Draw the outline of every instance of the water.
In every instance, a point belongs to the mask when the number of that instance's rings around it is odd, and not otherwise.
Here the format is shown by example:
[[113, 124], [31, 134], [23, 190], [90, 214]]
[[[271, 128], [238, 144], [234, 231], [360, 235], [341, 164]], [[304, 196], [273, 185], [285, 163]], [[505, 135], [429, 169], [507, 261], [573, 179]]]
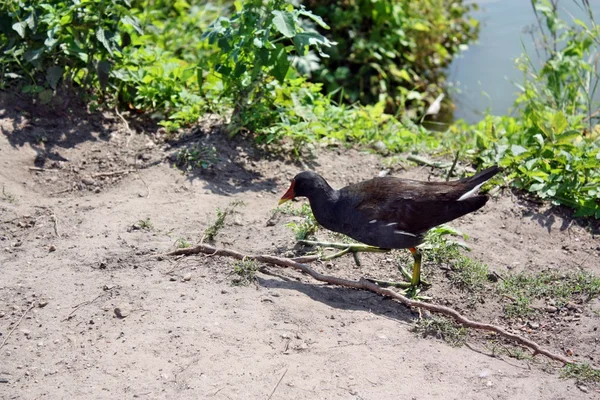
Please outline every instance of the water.
[[[456, 89], [450, 88], [451, 95], [456, 107], [454, 114], [455, 119], [463, 119], [471, 123], [479, 121], [488, 109], [495, 115], [509, 115], [518, 91], [513, 82], [523, 82], [523, 73], [517, 69], [514, 61], [522, 52], [524, 45], [532, 58], [536, 58], [532, 36], [523, 30], [538, 24], [529, 0], [478, 0], [480, 8], [473, 16], [482, 23], [478, 43], [472, 45], [458, 57], [454, 61], [449, 68], [449, 80]], [[588, 22], [587, 14], [572, 0], [563, 0], [559, 2], [560, 15], [564, 20], [570, 22], [573, 16]], [[600, 19], [600, 0], [589, 0], [597, 23]]]

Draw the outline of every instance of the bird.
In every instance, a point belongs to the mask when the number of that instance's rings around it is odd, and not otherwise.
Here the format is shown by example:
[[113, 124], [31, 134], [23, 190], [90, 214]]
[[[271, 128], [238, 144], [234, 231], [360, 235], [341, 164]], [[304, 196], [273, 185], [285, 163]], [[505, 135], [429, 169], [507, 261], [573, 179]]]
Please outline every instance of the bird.
[[332, 188], [322, 176], [312, 171], [304, 171], [297, 174], [292, 180], [288, 189], [280, 199], [279, 205], [298, 197], [307, 197], [316, 221], [325, 229], [343, 234], [361, 243], [384, 250], [399, 249], [408, 249], [412, 254], [414, 262], [410, 283], [411, 288], [417, 288], [421, 283], [420, 275], [422, 255], [417, 246], [424, 242], [426, 233], [432, 228], [451, 221], [482, 208], [490, 198], [486, 195], [478, 193], [482, 185], [502, 170], [496, 164], [481, 171], [473, 176], [446, 182], [427, 182], [388, 176], [384, 177], [377, 177], [344, 187], [338, 190]]

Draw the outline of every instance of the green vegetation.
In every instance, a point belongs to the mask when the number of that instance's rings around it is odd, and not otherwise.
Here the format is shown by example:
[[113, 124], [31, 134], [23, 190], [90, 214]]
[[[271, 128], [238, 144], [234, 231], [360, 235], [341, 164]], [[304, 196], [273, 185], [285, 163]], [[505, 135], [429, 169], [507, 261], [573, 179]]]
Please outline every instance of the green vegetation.
[[502, 281], [499, 286], [500, 293], [510, 298], [511, 302], [505, 306], [505, 314], [510, 317], [515, 317], [535, 314], [536, 310], [530, 307], [534, 299], [541, 299], [552, 300], [557, 307], [564, 307], [568, 302], [588, 301], [600, 293], [600, 278], [588, 272], [577, 272], [563, 275], [555, 271], [550, 271], [536, 274], [521, 273], [507, 276]]
[[232, 264], [234, 269], [233, 271], [236, 276], [232, 281], [233, 286], [246, 286], [256, 281], [256, 273], [260, 268], [259, 264], [254, 260], [249, 259], [245, 259], [241, 261], [236, 261]]
[[226, 217], [230, 214], [234, 212], [236, 207], [244, 205], [244, 201], [236, 201], [229, 202], [229, 206], [222, 210], [220, 208], [216, 208], [216, 218], [214, 222], [209, 226], [205, 229], [202, 241], [206, 240], [210, 242], [214, 241], [215, 238], [218, 233], [224, 226]]
[[186, 239], [184, 238], [178, 238], [176, 242], [176, 247], [179, 248], [187, 248], [191, 247], [191, 243]]
[[293, 221], [286, 224], [286, 227], [290, 228], [295, 234], [297, 240], [303, 240], [307, 239], [315, 234], [317, 230], [319, 230], [320, 226], [316, 220], [308, 203], [303, 203], [300, 209], [296, 209], [288, 205], [279, 208], [275, 211], [285, 214], [283, 215], [291, 215], [301, 217], [303, 218], [299, 221]]
[[138, 222], [133, 225], [134, 230], [135, 229], [144, 230], [151, 230], [153, 229], [153, 225], [148, 216], [146, 219], [142, 219], [138, 220]]
[[600, 383], [600, 370], [593, 368], [590, 364], [584, 363], [577, 364], [569, 363], [562, 369], [561, 374], [563, 378], [573, 378], [577, 380], [577, 382], [584, 383]]
[[219, 231], [223, 228], [226, 217], [230, 211], [230, 209], [226, 208], [223, 210], [217, 207], [216, 212], [216, 218], [214, 222], [204, 231], [203, 240], [206, 240], [210, 242], [214, 240]]
[[428, 232], [425, 243], [421, 247], [426, 261], [436, 265], [447, 265], [450, 269], [450, 281], [461, 289], [472, 294], [480, 293], [485, 287], [489, 273], [487, 265], [483, 264], [464, 255], [461, 250], [464, 246], [455, 241], [447, 239], [450, 235], [467, 237], [455, 229], [445, 225], [434, 228]]
[[331, 32], [323, 32], [339, 44], [326, 52], [332, 56], [321, 60], [322, 66], [302, 65], [318, 82], [322, 82], [327, 93], [338, 94], [346, 102], [368, 104], [383, 103], [387, 112], [408, 112], [414, 117], [423, 114], [426, 108], [425, 101], [431, 102], [443, 91], [444, 71], [457, 53], [476, 37], [479, 23], [468, 15], [477, 5], [461, 0], [426, 0], [417, 2], [410, 0], [353, 0], [345, 2], [325, 2], [311, 0], [306, 3], [309, 8], [324, 18], [331, 27]]
[[214, 146], [209, 146], [198, 143], [196, 144], [182, 149], [177, 153], [176, 164], [179, 168], [189, 171], [195, 168], [206, 169], [217, 162], [218, 162], [217, 152]]
[[415, 324], [412, 329], [416, 334], [422, 337], [432, 336], [443, 340], [452, 346], [459, 347], [466, 343], [467, 333], [467, 329], [464, 327], [456, 324], [450, 319], [440, 316], [434, 316], [429, 318], [420, 318]]
[[[418, 123], [426, 107], [440, 93], [444, 83], [443, 69], [457, 52], [476, 37], [478, 26], [469, 14], [474, 7], [461, 0], [384, 0], [323, 3], [310, 0], [298, 6], [281, 0], [189, 0], [48, 1], [10, 0], [0, 3], [0, 89], [29, 94], [44, 104], [60, 98], [65, 87], [83, 94], [92, 109], [117, 107], [146, 115], [173, 132], [197, 122], [206, 113], [217, 113], [229, 119], [228, 134], [250, 133], [261, 146], [301, 157], [320, 145], [382, 144], [385, 152], [423, 152], [445, 157], [459, 152], [464, 162], [485, 166], [496, 162], [506, 168], [505, 182], [543, 199], [574, 208], [577, 216], [600, 217], [600, 131], [598, 105], [593, 100], [598, 91], [600, 73], [596, 56], [600, 41], [600, 25], [595, 24], [588, 1], [577, 1], [589, 14], [591, 22], [561, 20], [550, 0], [531, 0], [538, 19], [539, 62], [526, 53], [516, 62], [524, 77], [513, 116], [490, 116], [471, 126], [459, 121], [443, 132], [431, 132]], [[211, 149], [201, 147], [182, 150], [177, 161], [184, 168], [207, 168], [217, 157]]]

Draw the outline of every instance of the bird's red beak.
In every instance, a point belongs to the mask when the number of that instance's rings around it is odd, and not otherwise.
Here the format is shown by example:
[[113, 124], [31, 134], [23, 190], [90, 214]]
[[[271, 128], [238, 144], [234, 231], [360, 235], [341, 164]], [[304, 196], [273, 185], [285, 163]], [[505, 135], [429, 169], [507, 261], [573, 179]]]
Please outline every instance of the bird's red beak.
[[278, 205], [279, 204], [280, 205], [294, 198], [295, 197], [295, 193], [294, 188], [295, 182], [293, 179], [290, 186], [286, 192], [279, 201]]

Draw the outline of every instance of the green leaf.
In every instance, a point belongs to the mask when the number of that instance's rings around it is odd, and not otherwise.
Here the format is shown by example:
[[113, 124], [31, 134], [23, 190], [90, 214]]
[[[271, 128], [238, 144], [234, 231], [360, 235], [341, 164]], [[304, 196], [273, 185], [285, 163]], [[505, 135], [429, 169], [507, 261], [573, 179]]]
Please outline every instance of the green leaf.
[[315, 32], [303, 32], [296, 34], [293, 40], [296, 50], [299, 54], [301, 56], [305, 55], [308, 47], [313, 46], [316, 48], [320, 56], [327, 58], [329, 56], [321, 52], [321, 46], [329, 47], [335, 43], [330, 41], [323, 36]]
[[109, 42], [106, 36], [106, 34], [103, 28], [99, 28], [96, 32], [96, 37], [102, 44], [104, 46], [111, 56], [113, 55], [113, 51]]
[[511, 151], [513, 155], [517, 156], [528, 151], [527, 149], [522, 146], [514, 144], [511, 147]]
[[330, 28], [323, 20], [320, 16], [316, 15], [311, 12], [304, 9], [302, 9], [298, 11], [299, 15], [302, 15], [308, 17], [320, 26], [325, 29], [330, 29]]
[[561, 134], [556, 137], [556, 143], [559, 144], [573, 144], [575, 140], [576, 139], [581, 137], [581, 133], [578, 131], [574, 130], [570, 130]]
[[282, 45], [278, 44], [275, 50], [272, 55], [272, 60], [274, 60], [274, 66], [271, 73], [280, 83], [283, 83], [287, 74], [290, 64], [285, 49]]
[[273, 22], [276, 28], [280, 33], [286, 37], [291, 38], [296, 35], [296, 30], [294, 18], [293, 14], [286, 11], [282, 11], [276, 10], [271, 13], [274, 15]]
[[126, 15], [121, 20], [121, 22], [134, 28], [140, 35], [143, 34], [143, 30], [139, 21], [137, 18], [132, 16]]
[[58, 83], [64, 72], [64, 68], [56, 65], [48, 68], [46, 72], [46, 81], [50, 87], [54, 90], [56, 90], [57, 86]]
[[429, 27], [428, 26], [421, 22], [417, 22], [413, 25], [413, 29], [418, 30], [416, 31], [421, 31], [425, 32], [429, 31]]
[[12, 25], [12, 28], [22, 37], [20, 38], [25, 38], [25, 29], [27, 25], [27, 23], [26, 21], [22, 21]]
[[568, 122], [565, 117], [563, 113], [560, 111], [554, 115], [552, 123], [552, 127], [553, 129], [555, 134], [559, 134], [565, 131], [565, 130], [568, 126]]
[[42, 104], [47, 104], [52, 100], [53, 96], [53, 91], [49, 89], [48, 89], [41, 91], [38, 95], [38, 96]]

